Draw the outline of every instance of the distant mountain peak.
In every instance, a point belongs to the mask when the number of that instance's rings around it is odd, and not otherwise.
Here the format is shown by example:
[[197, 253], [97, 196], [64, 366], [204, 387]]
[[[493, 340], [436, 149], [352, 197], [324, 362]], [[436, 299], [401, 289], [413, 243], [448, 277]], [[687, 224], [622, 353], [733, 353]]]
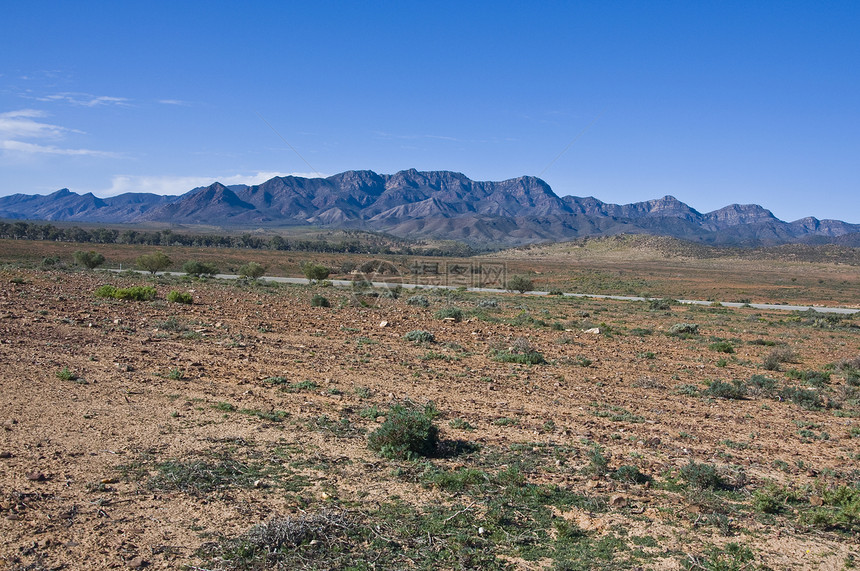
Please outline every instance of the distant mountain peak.
[[64, 220], [123, 223], [154, 221], [182, 224], [235, 225], [282, 225], [311, 224], [368, 229], [411, 238], [438, 238], [507, 245], [624, 233], [656, 234], [713, 244], [765, 245], [807, 240], [830, 240], [860, 232], [860, 225], [808, 217], [788, 224], [778, 219], [768, 210], [756, 204], [732, 204], [704, 215], [668, 193], [661, 198], [623, 205], [605, 203], [594, 197], [558, 196], [546, 182], [537, 177], [526, 175], [502, 181], [474, 181], [458, 171], [421, 171], [411, 168], [383, 175], [369, 170], [350, 170], [324, 178], [276, 177], [257, 185], [224, 185], [219, 182], [193, 189], [180, 196], [161, 196], [135, 192], [103, 199], [62, 189], [47, 196], [19, 194], [0, 198], [0, 217], [13, 219]]

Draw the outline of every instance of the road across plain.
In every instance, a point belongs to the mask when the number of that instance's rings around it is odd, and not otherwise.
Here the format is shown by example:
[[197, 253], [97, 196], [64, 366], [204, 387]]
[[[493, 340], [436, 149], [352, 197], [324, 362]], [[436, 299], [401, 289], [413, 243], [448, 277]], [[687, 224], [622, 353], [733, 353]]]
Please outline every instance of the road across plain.
[[[807, 311], [811, 310], [821, 313], [848, 315], [860, 312], [858, 308], [773, 304], [755, 303], [721, 302], [698, 300], [677, 299], [678, 303], [690, 305], [711, 306], [718, 304], [724, 307], [736, 308], [747, 307], [764, 310], [797, 311]], [[371, 282], [373, 287], [393, 289], [400, 286], [406, 289], [424, 290], [441, 289], [459, 290], [458, 286], [378, 282]], [[623, 301], [651, 301], [658, 298], [651, 298], [636, 296], [626, 296], [599, 294], [573, 293], [563, 293], [563, 297], [569, 297], [616, 300]], [[258, 279], [272, 282], [305, 285], [309, 284], [310, 280], [303, 278], [277, 277], [264, 276]], [[465, 291], [488, 293], [503, 293], [507, 290], [488, 288], [468, 287]], [[333, 285], [351, 287], [354, 282], [350, 280], [329, 280]], [[238, 279], [239, 275], [225, 274], [218, 274], [213, 277], [220, 279]], [[527, 291], [526, 295], [548, 296], [550, 292], [542, 291]], [[158, 272], [164, 275], [183, 276], [187, 274], [174, 272]]]

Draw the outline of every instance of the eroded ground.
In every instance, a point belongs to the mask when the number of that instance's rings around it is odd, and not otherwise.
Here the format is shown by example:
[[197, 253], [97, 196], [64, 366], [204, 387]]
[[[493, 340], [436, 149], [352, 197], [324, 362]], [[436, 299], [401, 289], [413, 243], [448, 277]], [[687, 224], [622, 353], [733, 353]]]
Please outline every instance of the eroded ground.
[[[524, 296], [427, 293], [429, 308], [406, 304], [411, 292], [397, 299], [354, 294], [351, 290], [14, 269], [0, 272], [0, 387], [0, 569], [179, 568], [295, 568], [754, 569], [845, 569], [854, 564], [860, 527], [860, 405], [860, 339], [855, 319], [759, 311]], [[432, 419], [442, 441], [434, 453], [411, 460], [386, 459], [368, 448], [368, 435], [382, 426], [397, 403]], [[93, 295], [105, 282], [121, 287], [149, 284], [157, 289], [156, 301], [113, 300]], [[278, 555], [264, 555], [277, 533], [246, 535], [253, 526], [287, 516]], [[170, 290], [192, 293], [193, 305], [166, 302]], [[417, 329], [432, 333], [434, 342], [410, 342], [404, 335]], [[462, 310], [461, 321], [434, 316], [451, 307]], [[315, 292], [329, 299], [332, 307], [310, 307]]]

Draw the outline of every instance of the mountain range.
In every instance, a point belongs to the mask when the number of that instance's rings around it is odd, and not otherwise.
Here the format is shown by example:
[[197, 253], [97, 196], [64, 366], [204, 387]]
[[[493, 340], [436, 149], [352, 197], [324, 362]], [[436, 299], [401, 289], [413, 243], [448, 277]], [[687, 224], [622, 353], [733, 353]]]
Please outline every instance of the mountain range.
[[707, 244], [753, 246], [798, 243], [858, 242], [860, 225], [836, 220], [820, 220], [810, 217], [790, 222], [781, 221], [763, 206], [734, 204], [708, 213], [701, 213], [671, 196], [625, 205], [605, 203], [593, 197], [557, 196], [544, 180], [528, 176], [497, 182], [474, 181], [460, 173], [445, 171], [420, 172], [412, 169], [386, 175], [368, 171], [348, 171], [325, 178], [276, 177], [258, 185], [223, 185], [217, 182], [174, 197], [135, 192], [102, 199], [90, 193], [82, 195], [63, 189], [48, 195], [18, 194], [0, 197], [0, 218], [105, 223], [131, 223], [158, 222], [187, 225], [200, 224], [247, 228], [307, 225], [373, 230], [410, 238], [452, 239], [480, 245], [511, 245], [572, 239], [576, 237], [627, 233], [664, 235]]

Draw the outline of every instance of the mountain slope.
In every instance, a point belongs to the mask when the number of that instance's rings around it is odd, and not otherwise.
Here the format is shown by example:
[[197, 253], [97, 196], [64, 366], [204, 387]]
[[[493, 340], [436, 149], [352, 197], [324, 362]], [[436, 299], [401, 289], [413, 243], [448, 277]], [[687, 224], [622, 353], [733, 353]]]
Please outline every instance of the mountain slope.
[[226, 226], [310, 224], [381, 231], [404, 237], [457, 239], [475, 244], [511, 245], [560, 240], [605, 234], [650, 234], [671, 236], [706, 244], [759, 246], [801, 242], [855, 241], [860, 225], [812, 218], [784, 223], [760, 205], [732, 205], [703, 214], [671, 196], [625, 205], [605, 203], [593, 197], [557, 196], [543, 179], [527, 176], [497, 182], [474, 181], [459, 172], [409, 170], [388, 175], [367, 171], [348, 171], [326, 178], [276, 177], [256, 186], [236, 185], [228, 187], [216, 182], [207, 187], [196, 188], [178, 197], [133, 193], [102, 199], [89, 194], [79, 195], [64, 189], [46, 196], [17, 194], [0, 198], [0, 217], [9, 219], [60, 220], [124, 223], [151, 221], [181, 224], [213, 224]]

